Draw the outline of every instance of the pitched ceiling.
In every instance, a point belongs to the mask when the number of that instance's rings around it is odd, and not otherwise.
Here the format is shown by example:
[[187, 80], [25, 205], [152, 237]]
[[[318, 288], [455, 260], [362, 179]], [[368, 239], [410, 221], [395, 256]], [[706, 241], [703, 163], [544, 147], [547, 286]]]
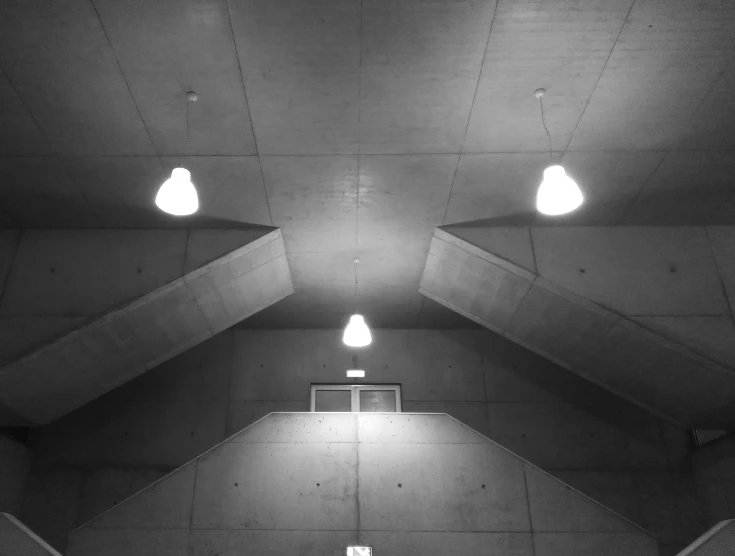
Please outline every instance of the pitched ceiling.
[[[419, 295], [418, 285], [434, 227], [471, 221], [476, 225], [735, 224], [735, 106], [730, 95], [735, 83], [735, 3], [722, 0], [455, 0], [27, 0], [0, 0], [0, 226], [45, 227], [233, 227], [270, 225], [281, 226], [297, 293], [245, 322], [250, 326], [339, 326], [354, 306], [352, 257], [360, 255], [360, 308], [373, 326], [404, 327], [463, 326], [467, 321]], [[549, 153], [533, 90], [546, 87], [545, 110], [555, 156], [580, 183], [588, 202], [573, 216], [552, 221], [534, 215], [534, 193]], [[152, 201], [157, 187], [176, 164], [188, 167], [200, 191], [202, 216], [178, 222], [155, 211]], [[197, 90], [201, 99], [190, 107], [190, 131], [186, 138], [186, 90]]]

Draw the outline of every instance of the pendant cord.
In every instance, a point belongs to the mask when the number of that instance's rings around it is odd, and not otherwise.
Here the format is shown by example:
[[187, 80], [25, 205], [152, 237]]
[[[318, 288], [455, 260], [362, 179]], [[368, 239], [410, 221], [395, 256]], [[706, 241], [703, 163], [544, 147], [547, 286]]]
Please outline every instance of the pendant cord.
[[186, 133], [185, 135], [187, 140], [189, 137], [189, 108], [190, 102], [187, 98], [186, 105]]
[[358, 263], [360, 259], [356, 258], [353, 260], [354, 264], [355, 284], [355, 288], [354, 292], [355, 296], [355, 313], [358, 313], [359, 304], [358, 302], [359, 298], [358, 289]]
[[543, 94], [539, 98], [541, 115], [542, 123], [548, 137], [550, 161], [553, 160], [552, 149], [552, 141], [551, 136], [546, 123], [543, 105]]

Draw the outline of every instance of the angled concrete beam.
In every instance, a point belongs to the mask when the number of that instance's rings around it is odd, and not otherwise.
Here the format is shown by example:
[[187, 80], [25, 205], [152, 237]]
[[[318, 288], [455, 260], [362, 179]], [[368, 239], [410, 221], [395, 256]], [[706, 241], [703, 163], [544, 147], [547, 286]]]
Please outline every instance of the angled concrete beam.
[[[540, 254], [536, 231], [521, 228], [516, 235], [505, 229], [499, 232], [508, 237], [525, 235], [527, 242], [517, 241], [513, 252], [498, 256], [477, 245], [495, 248], [487, 238], [473, 237], [473, 244], [442, 229], [435, 230], [419, 291], [445, 306], [625, 398], [677, 424], [694, 428], [735, 428], [735, 373], [726, 365], [648, 327], [622, 312], [572, 291], [572, 280], [595, 270], [594, 263], [568, 262], [562, 273], [559, 259]], [[591, 248], [613, 273], [595, 277], [598, 284], [608, 284], [608, 298], [631, 304], [629, 293], [635, 291], [634, 307], [647, 304], [666, 314], [666, 307], [678, 318], [685, 317], [684, 309], [703, 312], [707, 315], [729, 318], [727, 301], [719, 284], [720, 276], [707, 274], [718, 267], [705, 268], [706, 261], [690, 272], [696, 277], [686, 285], [686, 270], [669, 284], [671, 299], [654, 290], [647, 299], [644, 284], [656, 284], [649, 274], [654, 270], [636, 261], [625, 260], [635, 248], [619, 248], [620, 260], [616, 260], [609, 241]], [[577, 235], [567, 231], [554, 248], [571, 258], [580, 257], [582, 240], [594, 237], [595, 229], [577, 227]], [[568, 276], [565, 288], [542, 276], [542, 267], [547, 274]], [[688, 291], [717, 281], [715, 292]], [[638, 242], [647, 242], [646, 233], [655, 234], [655, 230], [641, 231]], [[668, 265], [658, 270], [665, 274], [675, 274]], [[662, 245], [653, 245], [659, 253]], [[484, 233], [493, 235], [490, 227]]]
[[[149, 231], [139, 246], [144, 251], [146, 243], [159, 246], [147, 263], [158, 264], [157, 275], [147, 283], [166, 282], [149, 292], [127, 299], [140, 288], [134, 278], [143, 272], [145, 254], [128, 253], [126, 245], [138, 231], [102, 231], [103, 237], [94, 239], [93, 232], [76, 232], [65, 237], [37, 237], [58, 232], [37, 232], [28, 242], [32, 246], [44, 245], [44, 249], [25, 249], [22, 242], [15, 260], [0, 310], [0, 318], [10, 322], [20, 318], [57, 318], [72, 315], [83, 322], [0, 368], [0, 423], [37, 425], [49, 422], [80, 406], [274, 303], [294, 291], [280, 231], [259, 232], [257, 238], [234, 231]], [[54, 257], [62, 262], [65, 278], [50, 295], [37, 292], [44, 284], [44, 277], [30, 276], [32, 269], [48, 269]], [[32, 314], [40, 308], [35, 298], [44, 294], [52, 305], [46, 314]], [[84, 279], [83, 273], [94, 265], [104, 265], [93, 280]], [[111, 268], [124, 275], [115, 282], [106, 274]], [[93, 247], [82, 248], [70, 242], [86, 239]], [[171, 264], [162, 264], [158, 258], [171, 256]], [[55, 251], [46, 249], [50, 240], [56, 246]], [[56, 250], [63, 247], [62, 256], [56, 256]], [[114, 252], [114, 261], [104, 257]], [[50, 257], [40, 263], [36, 257]]]

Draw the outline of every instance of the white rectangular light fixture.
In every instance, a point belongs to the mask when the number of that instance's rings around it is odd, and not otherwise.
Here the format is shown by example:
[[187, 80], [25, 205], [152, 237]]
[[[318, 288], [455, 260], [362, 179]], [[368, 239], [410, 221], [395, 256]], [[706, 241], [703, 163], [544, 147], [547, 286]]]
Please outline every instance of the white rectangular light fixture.
[[365, 547], [353, 546], [351, 547], [347, 547], [347, 556], [372, 556], [372, 547]]
[[345, 375], [349, 378], [364, 378], [365, 376], [365, 371], [363, 370], [356, 370], [352, 369], [354, 370], [347, 370]]

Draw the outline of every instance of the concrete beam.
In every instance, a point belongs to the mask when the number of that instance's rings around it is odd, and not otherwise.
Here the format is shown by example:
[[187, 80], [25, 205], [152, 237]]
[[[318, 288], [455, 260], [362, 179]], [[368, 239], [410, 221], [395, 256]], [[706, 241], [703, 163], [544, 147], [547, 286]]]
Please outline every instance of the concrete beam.
[[[727, 342], [719, 340], [720, 353], [696, 342], [696, 336], [683, 333], [688, 341], [681, 341], [682, 329], [697, 325], [696, 318], [719, 319], [707, 323], [714, 327], [721, 320], [727, 328], [717, 328], [735, 346], [735, 337], [722, 331], [733, 330], [728, 299], [728, 277], [723, 274], [728, 262], [727, 250], [710, 244], [713, 231], [702, 228], [538, 228], [515, 234], [529, 239], [508, 244], [500, 256], [487, 250], [497, 244], [492, 227], [481, 232], [453, 228], [452, 233], [437, 228], [433, 237], [419, 291], [426, 296], [615, 393], [679, 425], [695, 428], [735, 428], [735, 374], [728, 362]], [[662, 334], [659, 328], [648, 326], [650, 318], [679, 319], [678, 336]], [[498, 229], [499, 238], [511, 237], [507, 229]], [[716, 229], [718, 237], [728, 237], [730, 230]], [[468, 236], [468, 242], [454, 232]]]
[[[254, 232], [211, 230], [182, 231], [174, 230], [37, 231], [23, 232], [10, 271], [0, 309], [0, 323], [6, 323], [3, 342], [14, 347], [0, 372], [0, 417], [2, 424], [44, 425], [276, 302], [294, 291], [280, 230], [265, 229]], [[13, 324], [36, 319], [40, 322], [53, 321], [57, 329], [50, 339], [43, 326], [41, 335], [18, 339], [13, 332]]]

